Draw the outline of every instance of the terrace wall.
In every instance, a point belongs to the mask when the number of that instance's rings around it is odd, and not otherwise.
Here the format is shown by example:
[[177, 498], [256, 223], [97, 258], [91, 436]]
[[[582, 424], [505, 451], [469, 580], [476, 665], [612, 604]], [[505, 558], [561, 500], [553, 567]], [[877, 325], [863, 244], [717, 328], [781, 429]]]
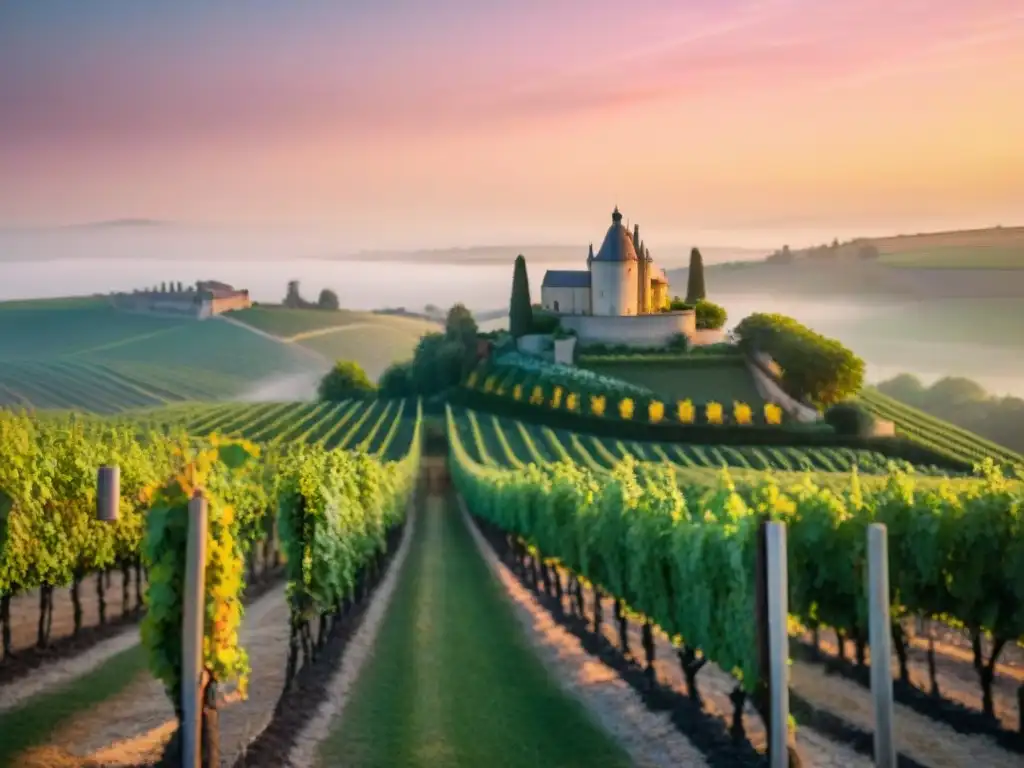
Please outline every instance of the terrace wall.
[[751, 373], [758, 391], [765, 400], [779, 405], [787, 415], [803, 423], [812, 423], [820, 420], [820, 415], [815, 409], [796, 400], [785, 392], [779, 384], [765, 370], [770, 370], [774, 363], [767, 355], [761, 355], [763, 359], [756, 362], [752, 360], [747, 360], [747, 366]]
[[692, 338], [696, 333], [696, 313], [691, 310], [673, 312], [624, 316], [573, 315], [559, 315], [562, 327], [575, 332], [581, 344], [599, 343], [613, 345], [618, 344], [632, 346], [649, 347], [667, 344], [675, 335], [682, 334]]

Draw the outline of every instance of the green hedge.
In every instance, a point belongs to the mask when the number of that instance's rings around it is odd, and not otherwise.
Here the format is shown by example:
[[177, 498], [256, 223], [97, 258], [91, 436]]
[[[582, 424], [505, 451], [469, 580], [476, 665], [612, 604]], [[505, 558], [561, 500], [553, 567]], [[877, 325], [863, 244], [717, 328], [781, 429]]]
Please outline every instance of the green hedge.
[[807, 400], [820, 409], [849, 398], [857, 393], [863, 385], [865, 363], [851, 351], [836, 340], [822, 336], [792, 319], [781, 315], [756, 313], [746, 318], [735, 329], [741, 350], [750, 355], [760, 352], [769, 355], [782, 369], [782, 385], [790, 395], [800, 400]]
[[[846, 448], [875, 451], [893, 459], [901, 459], [916, 465], [933, 465], [954, 473], [972, 473], [974, 468], [970, 464], [931, 450], [900, 437], [858, 437], [837, 435], [828, 425], [789, 424], [784, 426], [755, 424], [746, 426], [734, 425], [682, 424], [675, 420], [653, 424], [643, 420], [623, 420], [618, 417], [614, 401], [608, 397], [606, 416], [600, 417], [562, 410], [557, 410], [466, 388], [451, 390], [449, 400], [451, 404], [531, 423], [621, 440], [692, 443], [706, 445], [732, 445], [813, 448]], [[666, 419], [674, 418], [671, 404], [666, 404]], [[646, 404], [642, 412], [637, 402], [636, 414], [646, 413]], [[698, 419], [703, 414], [698, 407]]]

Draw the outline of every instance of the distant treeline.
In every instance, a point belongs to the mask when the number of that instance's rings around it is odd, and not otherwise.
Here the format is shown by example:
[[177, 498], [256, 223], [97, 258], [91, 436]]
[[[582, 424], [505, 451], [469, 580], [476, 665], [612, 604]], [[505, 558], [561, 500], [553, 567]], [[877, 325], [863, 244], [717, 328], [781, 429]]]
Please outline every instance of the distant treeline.
[[876, 386], [879, 391], [909, 405], [968, 430], [1019, 453], [1024, 453], [1024, 399], [1016, 397], [999, 397], [990, 395], [980, 384], [967, 378], [951, 377], [940, 379], [929, 387], [924, 385], [917, 377], [910, 374], [901, 374]]

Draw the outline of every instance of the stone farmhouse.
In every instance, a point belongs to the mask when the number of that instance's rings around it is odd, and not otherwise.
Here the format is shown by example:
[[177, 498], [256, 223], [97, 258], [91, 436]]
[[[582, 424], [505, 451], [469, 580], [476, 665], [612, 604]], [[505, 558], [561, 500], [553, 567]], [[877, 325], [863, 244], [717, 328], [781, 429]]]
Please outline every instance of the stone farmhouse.
[[228, 284], [216, 281], [198, 281], [195, 285], [185, 288], [180, 284], [134, 291], [130, 293], [116, 293], [111, 296], [111, 304], [120, 311], [166, 315], [187, 316], [204, 319], [232, 310], [248, 308], [252, 303], [247, 290], [235, 288]]

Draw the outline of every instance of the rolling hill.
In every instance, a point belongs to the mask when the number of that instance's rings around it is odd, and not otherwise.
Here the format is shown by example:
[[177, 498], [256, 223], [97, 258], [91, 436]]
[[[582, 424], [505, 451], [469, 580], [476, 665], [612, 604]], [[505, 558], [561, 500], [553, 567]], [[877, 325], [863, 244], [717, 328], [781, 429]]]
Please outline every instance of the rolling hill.
[[100, 298], [0, 303], [0, 406], [92, 411], [106, 413], [183, 401], [239, 399], [307, 399], [313, 396], [318, 379], [337, 358], [355, 359], [375, 378], [393, 361], [409, 358], [421, 334], [438, 327], [430, 322], [356, 312], [257, 308], [207, 321], [118, 312]]

